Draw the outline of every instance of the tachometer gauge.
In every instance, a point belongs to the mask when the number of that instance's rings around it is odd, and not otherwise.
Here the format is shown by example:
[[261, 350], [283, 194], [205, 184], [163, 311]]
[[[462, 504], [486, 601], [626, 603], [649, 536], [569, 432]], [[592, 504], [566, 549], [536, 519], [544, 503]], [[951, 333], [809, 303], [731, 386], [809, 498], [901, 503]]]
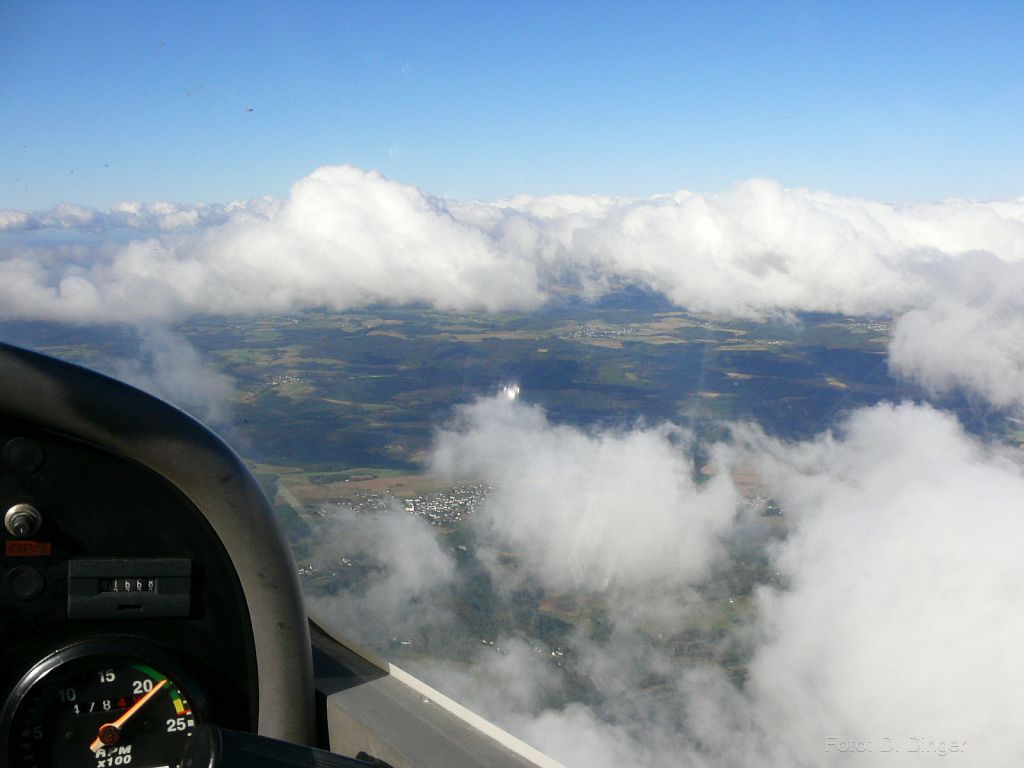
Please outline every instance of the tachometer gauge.
[[118, 641], [79, 644], [47, 657], [26, 674], [5, 707], [3, 720], [9, 768], [113, 768], [120, 765], [135, 768], [177, 768], [187, 739], [200, 719], [196, 707], [202, 708], [201, 694], [182, 671], [166, 660], [154, 657], [146, 648]]

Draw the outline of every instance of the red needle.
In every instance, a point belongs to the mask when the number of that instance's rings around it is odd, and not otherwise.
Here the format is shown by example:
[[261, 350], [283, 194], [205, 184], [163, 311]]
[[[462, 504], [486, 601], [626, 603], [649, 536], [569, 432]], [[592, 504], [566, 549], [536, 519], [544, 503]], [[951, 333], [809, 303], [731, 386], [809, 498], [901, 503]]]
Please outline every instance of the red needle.
[[106, 744], [101, 739], [99, 734], [89, 747], [94, 753], [105, 746], [110, 746], [117, 743], [121, 729], [128, 720], [138, 711], [169, 681], [165, 678], [158, 683], [115, 721], [101, 726], [99, 731], [102, 736], [105, 731], [113, 736], [113, 740]]

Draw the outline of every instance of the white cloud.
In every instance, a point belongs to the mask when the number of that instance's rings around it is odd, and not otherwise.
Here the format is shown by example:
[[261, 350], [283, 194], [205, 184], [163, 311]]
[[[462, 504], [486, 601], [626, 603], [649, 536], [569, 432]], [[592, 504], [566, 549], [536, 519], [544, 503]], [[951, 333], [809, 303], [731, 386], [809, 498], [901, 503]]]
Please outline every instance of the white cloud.
[[102, 213], [66, 204], [45, 213], [3, 212], [0, 221], [8, 232], [37, 228], [100, 230], [134, 228], [143, 236], [134, 244], [98, 251], [80, 276], [91, 283], [99, 301], [94, 307], [60, 308], [63, 297], [58, 288], [72, 266], [57, 260], [45, 274], [33, 276], [39, 294], [50, 299], [37, 305], [37, 314], [111, 320], [128, 311], [147, 312], [131, 299], [137, 291], [163, 296], [154, 311], [173, 317], [196, 312], [232, 313], [296, 310], [319, 304], [339, 308], [374, 302], [426, 302], [441, 307], [533, 307], [545, 291], [560, 291], [568, 284], [594, 286], [631, 282], [658, 289], [682, 306], [739, 314], [783, 310], [837, 311], [854, 314], [899, 312], [919, 305], [935, 287], [921, 267], [955, 260], [968, 251], [987, 251], [1006, 263], [1024, 261], [1024, 199], [988, 203], [961, 201], [899, 206], [780, 186], [766, 179], [745, 181], [720, 194], [677, 193], [641, 199], [586, 196], [518, 197], [492, 203], [443, 201], [374, 173], [344, 166], [322, 168], [296, 183], [288, 199], [188, 206], [166, 203], [124, 203]]
[[343, 583], [335, 595], [308, 598], [311, 608], [335, 626], [344, 627], [347, 637], [372, 645], [383, 637], [421, 641], [426, 633], [450, 630], [454, 619], [447, 607], [446, 597], [457, 580], [453, 558], [442, 547], [430, 526], [420, 518], [406, 513], [395, 502], [388, 509], [375, 513], [362, 513], [340, 505], [331, 505], [324, 509], [325, 517], [315, 523], [314, 532], [317, 542], [309, 558], [322, 570], [344, 572], [355, 562], [373, 571], [367, 583]]
[[492, 204], [462, 204], [455, 213], [485, 230], [512, 251], [531, 255], [556, 275], [577, 269], [594, 279], [609, 278], [631, 281], [662, 292], [680, 306], [737, 314], [754, 314], [778, 310], [830, 311], [854, 314], [898, 312], [916, 304], [932, 287], [919, 268], [934, 262], [953, 259], [970, 250], [986, 250], [1007, 261], [1024, 261], [1024, 200], [986, 203], [963, 201], [899, 206], [797, 189], [784, 189], [774, 182], [758, 179], [742, 182], [722, 194], [696, 194], [684, 191], [645, 199], [568, 197], [538, 198], [520, 197]]
[[[321, 168], [295, 184], [287, 200], [262, 199], [226, 204], [123, 203], [103, 212], [66, 204], [45, 212], [0, 211], [0, 311], [3, 317], [88, 323], [174, 320], [197, 314], [247, 314], [294, 312], [316, 307], [343, 309], [374, 304], [425, 304], [444, 309], [527, 309], [569, 291], [591, 298], [628, 283], [659, 291], [679, 306], [734, 315], [817, 311], [906, 316], [898, 328], [893, 368], [939, 392], [962, 386], [1003, 406], [1020, 403], [1019, 301], [1009, 295], [964, 295], [961, 282], [945, 276], [983, 252], [993, 260], [989, 270], [1024, 264], [1024, 199], [987, 202], [952, 200], [927, 204], [895, 205], [782, 186], [754, 178], [715, 195], [682, 191], [641, 199], [592, 196], [516, 197], [496, 202], [444, 201], [375, 173], [344, 166]], [[29, 237], [33, 230], [88, 233], [89, 242], [45, 247]], [[945, 353], [953, 344], [973, 352], [958, 359]]]
[[[486, 483], [492, 488], [472, 519], [475, 553], [490, 574], [495, 589], [540, 588], [546, 596], [569, 596], [595, 605], [607, 629], [597, 637], [581, 627], [568, 637], [567, 661], [577, 677], [568, 677], [545, 643], [502, 636], [477, 654], [470, 668], [434, 662], [416, 668], [443, 689], [569, 766], [665, 765], [693, 746], [681, 726], [674, 678], [679, 664], [664, 642], [685, 627], [710, 629], [712, 622], [696, 594], [694, 586], [707, 580], [711, 567], [726, 556], [725, 538], [734, 534], [740, 500], [727, 471], [697, 485], [690, 434], [671, 424], [585, 430], [551, 423], [542, 409], [501, 394], [461, 407], [452, 423], [438, 432], [432, 454], [433, 470], [451, 477], [468, 476]], [[654, 675], [665, 680], [660, 703], [641, 691]], [[586, 702], [575, 699], [572, 689], [582, 678], [593, 691]]]
[[231, 378], [210, 368], [203, 360], [199, 352], [185, 339], [162, 327], [154, 326], [138, 329], [139, 355], [132, 359], [120, 358], [109, 362], [112, 375], [161, 398], [194, 415], [202, 421], [224, 426], [229, 422], [233, 401], [234, 383]]
[[[854, 413], [838, 438], [830, 435], [795, 446], [754, 438], [750, 444], [760, 458], [761, 472], [794, 520], [793, 532], [777, 552], [776, 563], [792, 581], [789, 591], [763, 590], [758, 605], [765, 637], [751, 665], [747, 704], [775, 752], [776, 765], [792, 764], [786, 752], [811, 765], [918, 765], [923, 756], [910, 754], [916, 739], [968, 742], [970, 765], [1013, 766], [1024, 746], [1015, 718], [1024, 688], [1024, 670], [1016, 661], [1024, 636], [1024, 590], [1021, 586], [1018, 543], [1024, 531], [1024, 471], [1018, 458], [983, 445], [966, 436], [953, 417], [927, 407], [882, 405]], [[829, 737], [871, 740], [874, 752], [854, 756], [825, 749]], [[880, 754], [886, 738], [893, 740], [902, 753]], [[718, 738], [731, 739], [723, 727]]]
[[562, 692], [564, 682], [557, 674], [553, 674], [547, 661], [550, 657], [536, 644], [532, 646], [520, 638], [500, 637], [491, 645], [481, 646], [469, 666], [462, 664], [447, 664], [443, 661], [433, 660], [426, 664], [420, 663], [428, 675], [442, 679], [447, 692], [457, 700], [474, 702], [476, 712], [486, 718], [496, 718], [507, 722], [511, 717], [522, 724], [530, 721], [536, 712], [543, 710], [548, 699]]
[[960, 389], [1003, 408], [1024, 408], [1024, 263], [1007, 264], [987, 254], [976, 254], [941, 272], [937, 281], [941, 287], [927, 303], [904, 314], [897, 320], [890, 349], [890, 366], [895, 373], [916, 381], [936, 395]]
[[528, 571], [550, 590], [638, 589], [657, 581], [666, 587], [702, 577], [716, 552], [718, 534], [731, 524], [739, 500], [729, 480], [721, 475], [699, 488], [695, 482], [688, 434], [671, 424], [632, 430], [584, 431], [575, 427], [551, 425], [542, 409], [501, 395], [461, 407], [453, 424], [438, 434], [432, 457], [433, 468], [441, 474], [473, 477], [494, 486], [479, 519], [494, 548], [507, 547], [520, 554]]
[[102, 232], [120, 229], [154, 233], [224, 224], [233, 214], [243, 210], [258, 216], [269, 216], [280, 204], [269, 198], [223, 204], [204, 203], [184, 204], [163, 201], [151, 202], [136, 201], [119, 203], [106, 210], [98, 210], [64, 202], [51, 210], [33, 212], [9, 210], [0, 211], [0, 232], [14, 233], [48, 229], [55, 230], [82, 230], [90, 232]]
[[[762, 585], [755, 594], [751, 622], [729, 624], [721, 642], [740, 642], [750, 653], [746, 683], [739, 687], [711, 657], [701, 665], [678, 655], [664, 638], [683, 638], [720, 627], [720, 614], [702, 615], [698, 596], [672, 588], [678, 577], [657, 566], [626, 558], [615, 577], [629, 571], [636, 589], [605, 589], [610, 631], [595, 635], [580, 629], [570, 638], [572, 665], [594, 690], [584, 701], [559, 696], [568, 679], [533, 648], [506, 637], [497, 641], [506, 655], [481, 652], [470, 669], [429, 666], [444, 688], [569, 766], [688, 764], [708, 768], [755, 764], [783, 766], [919, 766], [956, 742], [966, 765], [1014, 766], [1024, 745], [1016, 720], [1024, 688], [1024, 668], [1015, 662], [1024, 639], [1024, 588], [1020, 586], [1018, 541], [1024, 533], [1024, 469], [1020, 455], [984, 444], [965, 434], [953, 417], [926, 406], [884, 404], [854, 412], [838, 432], [794, 444], [767, 438], [755, 428], [738, 428], [735, 461], [755, 462], [769, 492], [782, 503], [790, 534], [772, 547], [772, 562], [786, 586]], [[636, 447], [649, 438], [657, 445], [665, 436], [649, 430], [599, 437], [551, 426], [534, 410], [494, 399], [466, 410], [456, 431], [439, 435], [440, 459], [486, 475], [496, 488], [478, 531], [525, 553], [519, 567], [551, 589], [594, 585], [552, 564], [557, 551], [568, 562], [579, 533], [559, 520], [578, 521], [593, 498], [553, 487], [563, 476], [571, 489], [609, 471], [649, 508], [677, 496], [678, 467]], [[647, 528], [613, 492], [608, 508], [617, 507], [618, 519], [607, 526], [610, 550], [631, 551], [628, 527]], [[655, 562], [694, 531], [660, 524], [656, 513], [650, 527], [663, 541], [643, 548]], [[843, 740], [871, 742], [870, 753], [840, 752]], [[624, 449], [618, 461], [603, 461], [600, 440]], [[658, 611], [652, 626], [648, 606], [676, 599], [678, 611]], [[629, 480], [632, 474], [651, 490], [650, 498]], [[706, 559], [704, 574], [686, 573], [690, 583], [709, 576]]]
[[[224, 207], [212, 223], [193, 210], [136, 209], [132, 204], [105, 214], [106, 226], [112, 221], [144, 219], [154, 224], [151, 235], [122, 245], [108, 244], [96, 248], [87, 262], [66, 258], [66, 251], [53, 250], [43, 258], [26, 259], [22, 248], [0, 256], [0, 270], [11, 278], [0, 285], [4, 317], [47, 319], [84, 323], [174, 319], [199, 314], [244, 314], [300, 311], [314, 306], [341, 309], [375, 303], [404, 304], [423, 302], [445, 309], [492, 309], [535, 305], [539, 300], [533, 268], [525, 262], [508, 260], [482, 233], [457, 221], [435, 200], [412, 188], [351, 167], [326, 167], [295, 184], [288, 200], [279, 204], [266, 203]], [[97, 218], [86, 211], [66, 207], [51, 215], [65, 226], [93, 227]]]
[[11, 210], [0, 210], [0, 232], [17, 231], [27, 228], [30, 217], [29, 213], [21, 211]]

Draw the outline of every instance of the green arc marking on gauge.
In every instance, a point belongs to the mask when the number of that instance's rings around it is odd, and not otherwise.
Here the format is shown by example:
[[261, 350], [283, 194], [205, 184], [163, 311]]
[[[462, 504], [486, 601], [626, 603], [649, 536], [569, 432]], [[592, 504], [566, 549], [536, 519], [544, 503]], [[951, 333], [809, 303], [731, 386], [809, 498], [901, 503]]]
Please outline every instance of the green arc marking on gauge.
[[137, 669], [145, 674], [158, 683], [166, 678], [167, 680], [165, 687], [169, 694], [177, 715], [181, 715], [190, 714], [190, 710], [186, 705], [176, 685], [162, 674], [145, 664], [133, 664], [133, 668]]
[[133, 664], [132, 667], [139, 670], [150, 677], [155, 682], [159, 682], [165, 678], [165, 676], [154, 669], [144, 664], [138, 663], [140, 664]]

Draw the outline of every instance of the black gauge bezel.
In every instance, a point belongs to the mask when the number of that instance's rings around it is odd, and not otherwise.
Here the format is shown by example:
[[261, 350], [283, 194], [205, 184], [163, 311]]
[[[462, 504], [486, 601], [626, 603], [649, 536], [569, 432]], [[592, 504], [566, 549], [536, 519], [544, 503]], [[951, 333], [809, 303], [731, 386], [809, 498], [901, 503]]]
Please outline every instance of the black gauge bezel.
[[7, 765], [11, 751], [12, 726], [15, 722], [23, 704], [37, 687], [67, 665], [92, 657], [120, 656], [135, 662], [141, 662], [167, 676], [184, 694], [195, 717], [196, 725], [208, 721], [208, 708], [206, 696], [194, 679], [173, 656], [150, 642], [132, 638], [97, 638], [74, 643], [47, 655], [31, 666], [12, 690], [0, 713], [0, 763]]

